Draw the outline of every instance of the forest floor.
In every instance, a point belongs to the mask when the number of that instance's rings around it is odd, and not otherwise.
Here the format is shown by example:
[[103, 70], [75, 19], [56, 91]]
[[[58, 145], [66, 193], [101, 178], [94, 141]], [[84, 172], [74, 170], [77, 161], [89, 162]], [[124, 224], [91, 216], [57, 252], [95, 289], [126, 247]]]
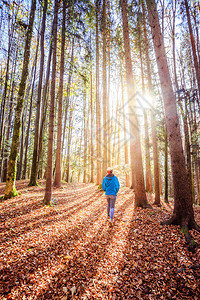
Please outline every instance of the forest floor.
[[[195, 232], [191, 232], [197, 243], [196, 253], [191, 253], [187, 250], [184, 237], [177, 226], [161, 226], [160, 222], [171, 214], [173, 205], [172, 199], [169, 205], [162, 203], [161, 208], [153, 205], [152, 209], [138, 209], [134, 211], [134, 196], [133, 191], [125, 187], [120, 189], [117, 199], [113, 227], [109, 227], [108, 221], [106, 217], [106, 200], [103, 192], [98, 190], [94, 184], [63, 184], [62, 189], [54, 189], [53, 196], [57, 201], [57, 205], [51, 207], [43, 206], [42, 202], [44, 194], [45, 182], [40, 180], [38, 187], [27, 187], [28, 181], [24, 180], [16, 183], [17, 190], [22, 193], [15, 198], [0, 203], [0, 299], [112, 299], [200, 299], [200, 235]], [[200, 207], [194, 206], [196, 220], [200, 225]], [[0, 195], [3, 195], [5, 185], [0, 183]], [[152, 204], [154, 199], [148, 194], [148, 200]]]

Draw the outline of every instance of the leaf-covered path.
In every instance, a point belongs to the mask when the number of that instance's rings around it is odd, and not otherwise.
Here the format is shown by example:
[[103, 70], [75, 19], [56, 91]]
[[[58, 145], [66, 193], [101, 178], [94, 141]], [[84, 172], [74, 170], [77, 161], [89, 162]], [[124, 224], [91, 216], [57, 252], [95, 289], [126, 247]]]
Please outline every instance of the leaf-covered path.
[[[134, 212], [134, 200], [133, 191], [127, 188], [121, 188], [116, 203], [114, 227], [110, 228], [106, 216], [106, 201], [103, 192], [98, 191], [96, 186], [92, 184], [70, 184], [54, 190], [53, 194], [58, 204], [50, 208], [43, 206], [42, 201], [44, 193], [44, 182], [41, 181], [39, 187], [27, 187], [28, 181], [17, 182], [17, 189], [22, 193], [18, 197], [0, 203], [0, 299], [157, 299], [199, 299], [200, 291], [200, 236], [193, 231], [197, 244], [196, 253], [189, 253], [185, 245], [184, 237], [180, 232], [178, 227], [161, 226], [159, 222], [171, 214], [172, 203], [168, 206], [163, 203], [161, 208], [154, 207], [146, 210], [138, 209]], [[195, 207], [196, 219], [200, 225], [200, 207]], [[3, 195], [4, 184], [0, 184], [0, 194]], [[154, 201], [149, 197], [149, 202]]]

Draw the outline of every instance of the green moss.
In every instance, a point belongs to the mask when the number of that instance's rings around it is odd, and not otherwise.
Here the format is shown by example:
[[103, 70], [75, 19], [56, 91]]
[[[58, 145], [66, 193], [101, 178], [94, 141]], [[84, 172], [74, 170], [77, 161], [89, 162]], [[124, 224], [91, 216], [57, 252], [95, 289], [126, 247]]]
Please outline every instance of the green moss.
[[155, 215], [157, 213], [155, 212], [151, 212], [150, 210], [149, 215]]
[[38, 182], [37, 181], [35, 182], [30, 181], [28, 185], [29, 186], [39, 186]]
[[192, 239], [191, 244], [192, 246], [196, 246], [198, 244], [195, 242], [196, 241]]
[[187, 234], [188, 232], [188, 228], [187, 227], [183, 227], [182, 226], [181, 231], [183, 234]]
[[4, 196], [4, 200], [6, 200], [12, 198], [13, 198], [19, 195], [18, 192], [17, 193], [15, 186], [13, 189], [14, 190], [9, 193], [10, 194], [5, 194]]
[[99, 184], [98, 187], [99, 190], [102, 190], [102, 184]]

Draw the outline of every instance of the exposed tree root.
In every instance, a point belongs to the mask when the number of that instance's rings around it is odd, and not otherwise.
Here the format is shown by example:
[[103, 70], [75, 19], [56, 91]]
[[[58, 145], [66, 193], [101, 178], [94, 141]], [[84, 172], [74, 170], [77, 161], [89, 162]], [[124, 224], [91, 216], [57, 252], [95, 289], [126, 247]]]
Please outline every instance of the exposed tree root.
[[175, 223], [176, 219], [176, 215], [174, 213], [171, 218], [167, 219], [162, 222], [161, 221], [161, 225], [179, 225]]
[[5, 200], [13, 198], [19, 195], [19, 194], [14, 187], [13, 191], [12, 191], [9, 193], [4, 195], [3, 199]]
[[186, 242], [188, 246], [188, 250], [192, 252], [194, 252], [195, 248], [196, 248], [196, 244], [195, 240], [194, 240], [189, 232], [188, 226], [183, 227], [181, 228], [181, 232], [183, 232], [186, 240]]
[[144, 205], [143, 208], [148, 208], [152, 209], [152, 206], [148, 203]]
[[200, 228], [196, 222], [194, 220], [182, 223], [183, 224], [180, 224], [180, 220], [178, 219], [176, 214], [173, 214], [170, 218], [161, 222], [161, 225], [180, 225], [181, 229], [181, 232], [184, 233], [185, 238], [187, 245], [189, 251], [194, 252], [196, 247], [196, 243], [195, 241], [192, 237], [189, 231], [190, 229], [194, 229], [199, 232], [200, 232]]
[[152, 204], [158, 206], [156, 207], [161, 207], [161, 203], [157, 203], [155, 202]]

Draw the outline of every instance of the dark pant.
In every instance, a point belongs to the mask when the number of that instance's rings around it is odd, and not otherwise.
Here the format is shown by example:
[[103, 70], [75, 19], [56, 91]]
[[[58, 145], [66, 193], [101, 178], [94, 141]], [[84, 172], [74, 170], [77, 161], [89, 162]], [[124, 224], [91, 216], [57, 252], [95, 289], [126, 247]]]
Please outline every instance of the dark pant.
[[109, 215], [111, 219], [113, 219], [114, 213], [115, 204], [117, 196], [113, 195], [106, 195], [107, 203], [107, 211], [108, 217]]

